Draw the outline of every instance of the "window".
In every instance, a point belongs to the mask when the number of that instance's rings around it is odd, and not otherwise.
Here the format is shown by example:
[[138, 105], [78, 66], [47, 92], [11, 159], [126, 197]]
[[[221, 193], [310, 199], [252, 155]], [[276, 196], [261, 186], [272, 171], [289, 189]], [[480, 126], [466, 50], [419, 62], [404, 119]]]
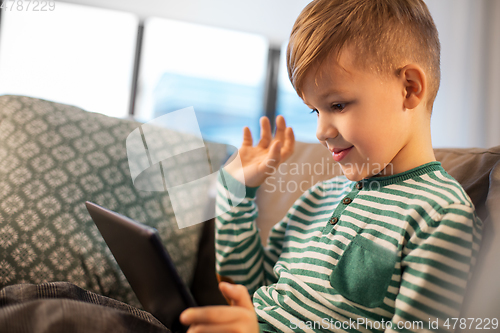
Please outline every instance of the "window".
[[258, 136], [258, 119], [263, 115], [263, 95], [268, 44], [266, 39], [257, 35], [158, 18], [151, 18], [145, 21], [136, 113], [136, 118], [141, 121], [147, 121], [173, 111], [193, 106], [204, 139], [230, 144], [239, 147], [242, 139], [242, 128], [247, 125], [251, 130], [255, 140]]
[[280, 67], [278, 76], [277, 109], [277, 115], [281, 114], [285, 118], [287, 125], [293, 128], [296, 140], [306, 142], [318, 142], [316, 135], [317, 118], [316, 114], [310, 114], [311, 110], [304, 104], [302, 100], [295, 91], [288, 77], [286, 66], [286, 50], [288, 42], [283, 44], [281, 51]]
[[54, 11], [3, 11], [0, 41], [0, 94], [15, 94], [31, 96], [77, 106], [87, 110], [122, 118], [128, 115], [135, 43], [136, 39], [138, 20], [134, 15], [121, 12], [56, 2]]

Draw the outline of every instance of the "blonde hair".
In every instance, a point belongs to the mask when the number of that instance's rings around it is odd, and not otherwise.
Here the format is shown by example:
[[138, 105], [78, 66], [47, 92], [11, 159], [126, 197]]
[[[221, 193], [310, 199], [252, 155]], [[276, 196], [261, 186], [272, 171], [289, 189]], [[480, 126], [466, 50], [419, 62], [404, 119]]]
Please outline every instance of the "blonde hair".
[[414, 62], [421, 66], [426, 74], [429, 90], [427, 104], [431, 110], [440, 85], [440, 44], [436, 27], [427, 7], [423, 0], [314, 0], [305, 7], [297, 19], [293, 27], [287, 50], [287, 66], [289, 78], [298, 95], [302, 97], [302, 86], [305, 75], [312, 66], [319, 65], [332, 54], [338, 60], [344, 48], [353, 47], [355, 63], [365, 69], [374, 70], [381, 74], [397, 75], [399, 68], [406, 62]]

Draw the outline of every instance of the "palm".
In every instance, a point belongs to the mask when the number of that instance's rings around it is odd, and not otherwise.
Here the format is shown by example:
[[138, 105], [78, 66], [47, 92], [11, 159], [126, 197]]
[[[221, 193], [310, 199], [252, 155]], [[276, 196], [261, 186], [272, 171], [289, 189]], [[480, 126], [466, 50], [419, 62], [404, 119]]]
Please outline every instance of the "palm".
[[282, 116], [278, 116], [276, 120], [276, 132], [274, 138], [272, 136], [270, 124], [267, 117], [262, 117], [260, 121], [261, 129], [261, 138], [258, 144], [254, 147], [251, 133], [248, 127], [244, 127], [243, 141], [242, 145], [238, 152], [241, 161], [241, 165], [231, 163], [225, 168], [233, 177], [245, 183], [246, 186], [253, 187], [261, 185], [268, 176], [283, 162], [293, 153], [295, 139], [294, 138], [293, 131], [290, 127], [286, 127], [285, 121]]

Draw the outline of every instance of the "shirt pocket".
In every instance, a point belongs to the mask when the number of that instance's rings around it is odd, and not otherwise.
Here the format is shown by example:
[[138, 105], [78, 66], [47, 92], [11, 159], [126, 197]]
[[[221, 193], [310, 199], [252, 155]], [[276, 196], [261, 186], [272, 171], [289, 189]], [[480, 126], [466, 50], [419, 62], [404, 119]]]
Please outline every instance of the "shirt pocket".
[[369, 308], [374, 308], [380, 306], [383, 302], [394, 271], [397, 258], [396, 253], [358, 234], [347, 247], [330, 276], [330, 283], [332, 287], [348, 300]]

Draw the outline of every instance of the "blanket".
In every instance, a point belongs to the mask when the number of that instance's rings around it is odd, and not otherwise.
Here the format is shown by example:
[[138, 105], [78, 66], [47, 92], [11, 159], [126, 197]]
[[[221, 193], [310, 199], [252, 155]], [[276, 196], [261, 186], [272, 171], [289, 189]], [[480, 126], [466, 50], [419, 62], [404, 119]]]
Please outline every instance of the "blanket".
[[37, 285], [31, 284], [21, 284], [8, 286], [0, 290], [0, 332], [23, 333], [27, 332], [34, 333], [65, 333], [69, 332], [78, 333], [109, 333], [113, 332], [172, 333], [151, 314], [147, 312], [110, 298], [102, 296], [80, 288], [73, 284], [66, 282], [52, 282]]

